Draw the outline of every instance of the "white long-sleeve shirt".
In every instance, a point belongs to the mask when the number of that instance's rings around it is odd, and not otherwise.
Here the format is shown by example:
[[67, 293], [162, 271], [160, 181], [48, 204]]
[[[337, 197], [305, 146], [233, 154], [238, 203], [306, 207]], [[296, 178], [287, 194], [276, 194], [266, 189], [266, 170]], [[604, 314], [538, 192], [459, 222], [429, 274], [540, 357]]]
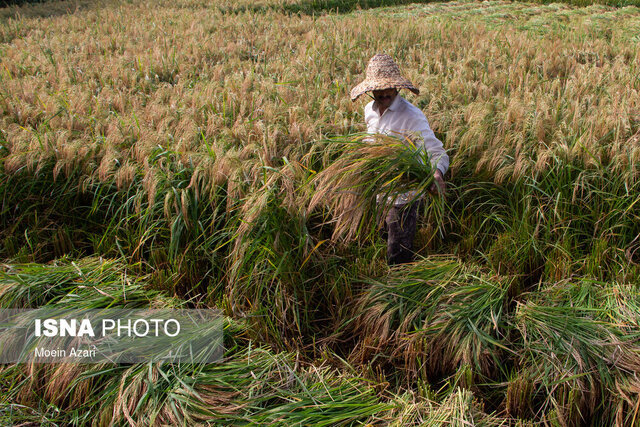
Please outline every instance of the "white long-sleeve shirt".
[[[397, 94], [391, 105], [380, 116], [377, 104], [373, 101], [367, 104], [364, 111], [367, 128], [367, 132], [372, 134], [379, 133], [400, 138], [411, 137], [417, 148], [426, 150], [430, 158], [432, 167], [440, 170], [444, 176], [449, 166], [449, 158], [441, 142], [434, 134], [423, 112]], [[394, 205], [403, 205], [416, 196], [415, 192], [409, 192], [398, 195], [394, 201]], [[415, 136], [422, 136], [416, 140]]]

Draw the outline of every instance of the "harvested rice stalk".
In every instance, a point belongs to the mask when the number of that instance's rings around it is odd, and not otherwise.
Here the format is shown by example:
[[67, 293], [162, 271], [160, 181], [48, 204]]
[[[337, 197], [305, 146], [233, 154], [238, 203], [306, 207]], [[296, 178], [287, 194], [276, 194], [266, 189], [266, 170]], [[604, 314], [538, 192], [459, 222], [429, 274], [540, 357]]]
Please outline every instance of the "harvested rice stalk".
[[310, 182], [312, 192], [308, 205], [308, 213], [312, 212], [317, 206], [322, 206], [329, 210], [334, 226], [333, 239], [348, 241], [370, 236], [380, 224], [386, 210], [390, 207], [388, 203], [378, 205], [377, 199], [383, 200], [413, 190], [417, 195], [426, 194], [433, 181], [433, 174], [427, 152], [418, 149], [410, 139], [401, 140], [383, 135], [356, 135], [335, 138], [328, 141], [324, 158], [325, 168], [316, 174]]

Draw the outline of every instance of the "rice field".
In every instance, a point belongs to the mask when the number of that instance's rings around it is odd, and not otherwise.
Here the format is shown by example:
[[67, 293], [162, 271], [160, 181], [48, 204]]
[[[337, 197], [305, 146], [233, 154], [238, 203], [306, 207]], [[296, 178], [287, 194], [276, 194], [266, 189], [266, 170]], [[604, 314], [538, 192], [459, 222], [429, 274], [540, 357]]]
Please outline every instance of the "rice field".
[[[0, 308], [217, 307], [225, 313], [225, 355], [222, 363], [207, 365], [0, 365], [0, 423], [8, 425], [477, 425], [639, 425], [640, 307], [640, 7], [466, 0], [433, 3], [314, 1], [78, 0], [0, 8]], [[377, 52], [389, 53], [422, 94], [401, 93], [423, 111], [451, 157], [446, 198], [430, 197], [419, 219], [416, 263], [388, 268], [375, 194], [401, 191], [409, 184], [427, 189], [431, 182], [405, 145], [386, 139], [364, 140], [364, 101], [350, 102], [349, 90], [362, 80], [368, 59]]]

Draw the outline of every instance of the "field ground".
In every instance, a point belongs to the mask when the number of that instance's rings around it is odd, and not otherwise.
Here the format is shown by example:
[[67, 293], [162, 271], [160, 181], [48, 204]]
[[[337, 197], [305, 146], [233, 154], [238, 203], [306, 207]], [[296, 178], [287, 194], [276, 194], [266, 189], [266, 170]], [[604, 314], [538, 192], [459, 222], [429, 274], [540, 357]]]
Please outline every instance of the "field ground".
[[[639, 425], [640, 277], [640, 8], [494, 1], [402, 4], [297, 1], [115, 1], [53, 3], [0, 9], [0, 259], [0, 308], [52, 306], [81, 308], [167, 306], [220, 307], [226, 315], [224, 363], [204, 366], [8, 365], [0, 367], [0, 420], [6, 424], [259, 424], [530, 425]], [[402, 94], [423, 110], [451, 156], [447, 199], [429, 198], [418, 227], [418, 262], [389, 269], [370, 198], [353, 195], [353, 185], [370, 185], [367, 194], [397, 189], [413, 170], [402, 144], [362, 144], [364, 101], [350, 102], [349, 90], [362, 79], [368, 59], [377, 51], [391, 54], [422, 94]]]

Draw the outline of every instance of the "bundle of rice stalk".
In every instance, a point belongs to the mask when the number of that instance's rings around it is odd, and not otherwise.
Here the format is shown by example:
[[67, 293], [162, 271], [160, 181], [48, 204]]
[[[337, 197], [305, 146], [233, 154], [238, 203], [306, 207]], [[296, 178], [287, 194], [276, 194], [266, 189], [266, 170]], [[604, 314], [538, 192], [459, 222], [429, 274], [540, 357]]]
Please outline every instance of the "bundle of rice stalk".
[[449, 375], [457, 370], [467, 367], [471, 370], [469, 379], [465, 380], [465, 385], [470, 386], [476, 374], [494, 378], [498, 375], [505, 353], [514, 353], [509, 347], [507, 316], [507, 306], [508, 294], [515, 281], [515, 277], [500, 277], [469, 274], [459, 282], [451, 284], [442, 295], [434, 315], [428, 324], [415, 332], [414, 337], [424, 334], [422, 344], [427, 353], [423, 370], [430, 375], [440, 376]]
[[61, 258], [49, 264], [28, 263], [24, 264], [3, 264], [0, 273], [0, 308], [33, 308], [56, 305], [63, 307], [67, 304], [79, 309], [95, 309], [107, 307], [128, 308], [149, 307], [174, 307], [184, 304], [180, 300], [164, 297], [160, 292], [146, 289], [145, 277], [129, 273], [137, 266], [128, 266], [121, 260], [89, 257], [74, 261], [68, 258]]
[[362, 380], [322, 366], [299, 367], [293, 354], [287, 353], [274, 353], [265, 348], [254, 348], [248, 347], [234, 354], [230, 354], [220, 363], [197, 367], [186, 365], [137, 365], [115, 379], [119, 385], [113, 408], [114, 420], [116, 424], [127, 421], [132, 425], [153, 425], [157, 424], [186, 425], [203, 422], [224, 425], [338, 425], [365, 419], [388, 410], [390, 405], [379, 402], [373, 388], [367, 386]]
[[410, 426], [428, 426], [433, 427], [456, 426], [460, 427], [473, 425], [482, 426], [493, 426], [508, 425], [509, 420], [485, 413], [480, 402], [475, 399], [471, 391], [459, 388], [455, 388], [448, 396], [438, 403], [409, 392], [393, 398], [394, 409], [386, 414], [385, 424], [393, 427]]
[[436, 259], [432, 257], [412, 265], [408, 269], [398, 270], [394, 269], [385, 277], [375, 279], [367, 278], [362, 279], [368, 287], [359, 298], [354, 311], [358, 314], [354, 321], [354, 333], [363, 340], [363, 346], [375, 351], [379, 350], [388, 346], [397, 339], [399, 333], [422, 326], [425, 320], [432, 317], [436, 306], [447, 284], [460, 274], [464, 268], [462, 264], [451, 259]]
[[[532, 295], [526, 303], [520, 303], [513, 318], [513, 325], [520, 333], [522, 341], [519, 357], [520, 375], [518, 381], [510, 384], [507, 391], [509, 406], [508, 410], [515, 415], [527, 416], [533, 413], [566, 424], [582, 423], [595, 417], [612, 418], [613, 405], [612, 400], [618, 381], [627, 375], [631, 367], [637, 366], [637, 357], [631, 343], [638, 333], [626, 336], [620, 328], [623, 324], [616, 320], [616, 309], [607, 303], [607, 294], [612, 290], [605, 284], [587, 280], [576, 282], [561, 282]], [[520, 393], [526, 389], [528, 393]]]
[[[308, 213], [312, 212], [317, 206], [322, 206], [330, 211], [334, 225], [333, 240], [351, 241], [357, 238], [372, 236], [391, 205], [390, 201], [400, 194], [411, 191], [413, 200], [418, 196], [427, 193], [433, 181], [433, 172], [428, 153], [416, 147], [415, 143], [409, 138], [403, 140], [383, 135], [357, 134], [333, 138], [327, 141], [323, 161], [323, 169], [317, 172], [310, 181], [311, 189], [308, 206]], [[387, 202], [378, 204], [378, 200]]]
[[458, 370], [467, 366], [476, 374], [494, 376], [505, 351], [509, 352], [507, 336], [506, 307], [508, 292], [514, 281], [514, 277], [496, 277], [483, 275], [477, 267], [464, 265], [454, 260], [430, 258], [414, 264], [408, 269], [393, 271], [385, 279], [366, 281], [372, 285], [359, 300], [356, 310], [361, 314], [356, 317], [353, 334], [361, 338], [361, 342], [350, 356], [363, 363], [373, 355], [387, 354], [391, 360], [402, 361], [410, 377], [423, 373], [428, 377], [439, 377], [452, 375]]
[[[340, 425], [363, 421], [375, 415], [380, 417], [391, 408], [390, 404], [380, 402], [373, 389], [362, 379], [322, 366], [299, 367], [295, 355], [288, 353], [274, 353], [265, 348], [249, 348], [231, 350], [220, 363], [202, 365], [155, 363], [128, 365], [108, 365], [40, 366], [27, 376], [17, 365], [0, 373], [0, 386], [8, 400], [0, 408], [18, 404], [31, 410], [18, 413], [16, 419], [24, 419], [24, 412], [49, 414], [56, 411], [63, 425], [194, 425], [202, 423], [221, 425]], [[39, 384], [57, 383], [57, 394], [44, 393]], [[66, 381], [58, 380], [63, 375]]]

